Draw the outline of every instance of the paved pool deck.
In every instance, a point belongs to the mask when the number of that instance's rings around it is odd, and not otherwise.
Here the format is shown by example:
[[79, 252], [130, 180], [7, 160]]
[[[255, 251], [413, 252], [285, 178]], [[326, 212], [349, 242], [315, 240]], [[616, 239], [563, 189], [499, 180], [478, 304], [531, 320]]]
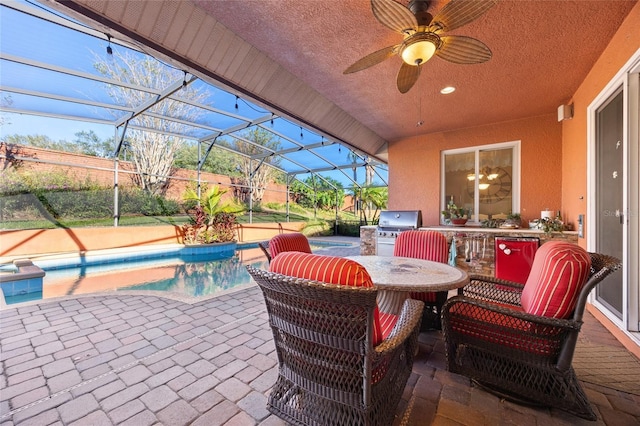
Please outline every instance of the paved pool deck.
[[[256, 285], [192, 303], [156, 295], [111, 293], [68, 297], [29, 303], [0, 310], [0, 426], [19, 425], [172, 425], [282, 425], [286, 424], [266, 410], [266, 400], [277, 373], [277, 359], [263, 299]], [[396, 425], [640, 425], [640, 361], [612, 336], [591, 314], [587, 313], [574, 364], [598, 418], [596, 422], [587, 421], [555, 409], [526, 407], [502, 400], [472, 385], [468, 378], [447, 372], [441, 333], [437, 331], [421, 332], [418, 357], [396, 413]], [[359, 254], [357, 244], [317, 250], [322, 253], [342, 256]]]

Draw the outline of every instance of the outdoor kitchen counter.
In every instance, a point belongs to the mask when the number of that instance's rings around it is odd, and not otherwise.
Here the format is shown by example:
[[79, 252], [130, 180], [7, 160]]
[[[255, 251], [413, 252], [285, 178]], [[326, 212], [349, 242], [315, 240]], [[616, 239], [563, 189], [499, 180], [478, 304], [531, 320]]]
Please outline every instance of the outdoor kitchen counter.
[[[578, 231], [568, 231], [545, 234], [542, 230], [515, 228], [517, 229], [487, 228], [472, 226], [431, 226], [429, 227], [420, 227], [419, 230], [432, 230], [443, 233], [447, 238], [449, 245], [454, 236], [456, 236], [458, 245], [457, 266], [472, 274], [480, 274], [494, 276], [495, 267], [494, 262], [495, 258], [494, 245], [495, 237], [532, 237], [540, 239], [540, 244], [554, 240], [560, 240], [578, 244]], [[486, 236], [484, 256], [479, 260], [472, 262], [465, 262], [462, 234], [470, 236]], [[360, 255], [376, 255], [376, 225], [360, 227]]]
[[[477, 226], [450, 226], [442, 225], [440, 226], [421, 227], [420, 230], [433, 230], [441, 232], [462, 232], [491, 233], [500, 236], [514, 236], [512, 237], [525, 236], [527, 237], [544, 235], [543, 231], [538, 229], [522, 228], [488, 228]], [[567, 237], [562, 239], [567, 239], [571, 240], [571, 236], [575, 236], [577, 243], [577, 231], [565, 231], [561, 232], [555, 232], [551, 234]]]
[[[465, 270], [470, 274], [478, 274], [494, 276], [495, 266], [495, 237], [511, 237], [516, 238], [521, 237], [538, 238], [541, 245], [549, 241], [557, 240], [566, 241], [574, 244], [578, 244], [578, 231], [571, 231], [555, 232], [547, 234], [540, 230], [516, 228], [512, 229], [500, 228], [489, 228], [466, 226], [434, 226], [430, 227], [421, 227], [420, 230], [432, 230], [443, 233], [447, 238], [449, 245], [455, 235], [457, 244], [457, 266]], [[464, 252], [464, 238], [467, 236], [485, 237], [484, 250], [484, 256], [476, 261], [466, 262]]]

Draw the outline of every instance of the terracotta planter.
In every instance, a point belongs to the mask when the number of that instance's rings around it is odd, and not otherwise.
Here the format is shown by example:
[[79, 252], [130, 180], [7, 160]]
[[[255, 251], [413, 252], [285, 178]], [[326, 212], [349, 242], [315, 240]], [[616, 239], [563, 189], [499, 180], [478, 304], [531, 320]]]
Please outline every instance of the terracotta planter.
[[451, 218], [450, 220], [453, 225], [457, 226], [461, 226], [465, 225], [468, 219], [464, 218]]

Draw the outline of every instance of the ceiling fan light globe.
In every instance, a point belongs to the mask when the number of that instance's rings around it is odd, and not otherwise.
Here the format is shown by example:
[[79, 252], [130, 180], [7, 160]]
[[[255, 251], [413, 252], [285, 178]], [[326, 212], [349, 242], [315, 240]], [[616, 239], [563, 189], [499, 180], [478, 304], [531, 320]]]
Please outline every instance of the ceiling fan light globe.
[[406, 38], [401, 47], [400, 55], [404, 62], [410, 65], [417, 66], [422, 64], [429, 60], [434, 54], [437, 48], [437, 39], [435, 35], [430, 33], [417, 33], [407, 38]]

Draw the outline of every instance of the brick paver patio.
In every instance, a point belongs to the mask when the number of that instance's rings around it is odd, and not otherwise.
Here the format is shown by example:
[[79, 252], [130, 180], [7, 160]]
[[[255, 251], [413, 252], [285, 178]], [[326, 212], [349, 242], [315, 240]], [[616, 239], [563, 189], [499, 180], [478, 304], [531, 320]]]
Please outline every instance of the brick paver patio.
[[[118, 293], [76, 297], [3, 309], [0, 313], [1, 343], [0, 382], [0, 425], [172, 425], [280, 425], [285, 424], [266, 410], [266, 399], [277, 373], [277, 360], [263, 300], [258, 287], [251, 287], [192, 304], [147, 294], [126, 295]], [[585, 381], [584, 386], [599, 418], [598, 422], [589, 422], [560, 411], [522, 406], [502, 400], [472, 385], [468, 378], [446, 372], [442, 339], [438, 331], [420, 333], [420, 351], [397, 413], [395, 425], [567, 425], [584, 424], [629, 425], [640, 424], [640, 395], [632, 387], [625, 393], [608, 383], [594, 384]], [[588, 313], [585, 329], [581, 336], [586, 346], [594, 343], [607, 346], [617, 354], [630, 355], [617, 366], [632, 375], [640, 372], [640, 362], [615, 340], [601, 340], [609, 333]], [[355, 248], [339, 250], [337, 254], [356, 254]], [[596, 342], [589, 341], [590, 335], [599, 336]]]

